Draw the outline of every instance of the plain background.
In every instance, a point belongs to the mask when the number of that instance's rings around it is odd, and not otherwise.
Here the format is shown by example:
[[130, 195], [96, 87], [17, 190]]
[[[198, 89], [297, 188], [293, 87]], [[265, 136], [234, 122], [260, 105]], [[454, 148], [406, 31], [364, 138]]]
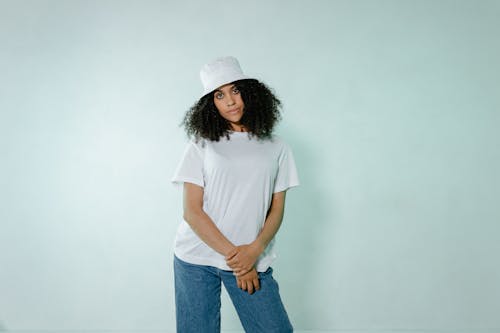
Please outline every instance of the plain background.
[[[288, 193], [286, 216], [277, 244], [280, 256], [274, 267], [289, 314], [297, 330], [368, 332], [500, 332], [500, 229], [499, 196], [500, 143], [498, 134], [500, 98], [500, 1], [367, 0], [363, 1], [98, 1], [0, 0], [0, 330], [121, 331], [174, 330], [172, 241], [182, 213], [181, 191], [169, 183], [188, 138], [178, 124], [202, 91], [198, 76], [201, 65], [220, 55], [235, 55], [246, 73], [268, 83], [283, 102], [283, 119], [277, 131], [294, 149], [302, 185]], [[223, 330], [242, 329], [226, 295], [223, 301]]]

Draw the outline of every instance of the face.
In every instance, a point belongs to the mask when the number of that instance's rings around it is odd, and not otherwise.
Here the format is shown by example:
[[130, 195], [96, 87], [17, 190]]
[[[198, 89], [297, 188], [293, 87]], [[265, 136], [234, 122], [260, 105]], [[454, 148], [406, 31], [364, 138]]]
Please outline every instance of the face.
[[234, 83], [230, 83], [220, 87], [214, 91], [213, 96], [215, 105], [218, 110], [220, 115], [229, 122], [233, 130], [238, 131], [242, 130], [240, 121], [244, 111], [244, 103], [241, 97], [240, 92]]

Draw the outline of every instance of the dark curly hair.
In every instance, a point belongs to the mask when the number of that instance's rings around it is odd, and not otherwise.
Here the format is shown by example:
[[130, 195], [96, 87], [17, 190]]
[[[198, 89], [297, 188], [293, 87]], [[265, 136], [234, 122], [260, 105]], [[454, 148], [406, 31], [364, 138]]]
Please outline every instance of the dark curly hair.
[[[260, 139], [271, 138], [274, 127], [281, 118], [280, 110], [281, 106], [281, 102], [265, 84], [255, 79], [245, 79], [233, 82], [240, 92], [244, 105], [244, 112], [240, 121], [243, 126], [248, 129], [249, 135], [253, 135]], [[215, 105], [213, 98], [214, 91], [205, 95], [187, 111], [181, 126], [184, 126], [188, 137], [194, 137], [197, 142], [202, 138], [212, 141], [217, 141], [224, 136], [229, 140], [230, 123], [220, 115]]]

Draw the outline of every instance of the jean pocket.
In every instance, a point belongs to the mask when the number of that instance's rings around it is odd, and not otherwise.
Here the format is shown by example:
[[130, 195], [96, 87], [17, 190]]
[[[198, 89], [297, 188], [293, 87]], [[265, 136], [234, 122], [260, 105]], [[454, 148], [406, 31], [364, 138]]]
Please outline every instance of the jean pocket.
[[273, 276], [272, 275], [273, 271], [272, 267], [270, 267], [264, 272], [260, 272], [258, 273], [259, 277]]

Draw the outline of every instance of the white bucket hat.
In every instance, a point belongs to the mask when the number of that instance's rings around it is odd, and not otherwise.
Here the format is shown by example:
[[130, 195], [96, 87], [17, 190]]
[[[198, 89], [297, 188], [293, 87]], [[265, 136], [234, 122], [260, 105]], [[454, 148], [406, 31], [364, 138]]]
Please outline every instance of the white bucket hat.
[[231, 56], [226, 56], [224, 57], [220, 57], [204, 65], [200, 71], [200, 77], [204, 90], [202, 96], [204, 96], [221, 86], [228, 83], [243, 79], [250, 79], [250, 77], [244, 75], [237, 59]]

